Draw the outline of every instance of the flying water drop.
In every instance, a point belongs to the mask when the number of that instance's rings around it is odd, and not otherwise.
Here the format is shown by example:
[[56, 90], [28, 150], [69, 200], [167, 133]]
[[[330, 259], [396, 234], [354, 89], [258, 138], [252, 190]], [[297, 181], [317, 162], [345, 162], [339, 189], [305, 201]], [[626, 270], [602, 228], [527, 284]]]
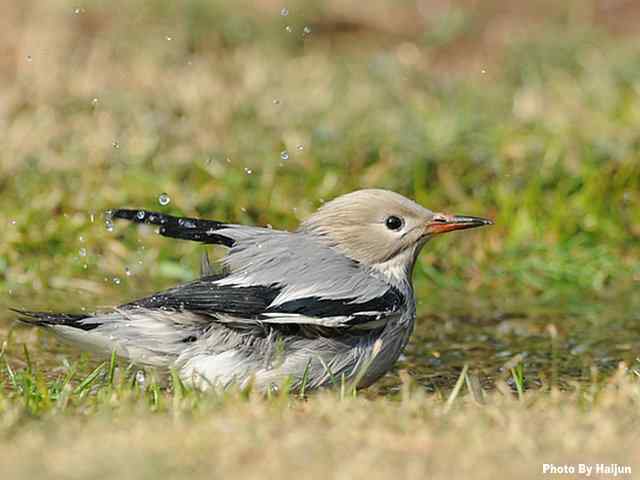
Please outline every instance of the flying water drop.
[[142, 388], [144, 388], [145, 384], [145, 375], [143, 371], [142, 370], [138, 370], [135, 375], [136, 383]]
[[164, 206], [168, 205], [171, 201], [171, 199], [167, 193], [161, 193], [158, 198], [158, 203], [159, 201], [160, 205]]
[[283, 160], [288, 160], [289, 156], [289, 154], [287, 150], [283, 150], [280, 154], [280, 158]]

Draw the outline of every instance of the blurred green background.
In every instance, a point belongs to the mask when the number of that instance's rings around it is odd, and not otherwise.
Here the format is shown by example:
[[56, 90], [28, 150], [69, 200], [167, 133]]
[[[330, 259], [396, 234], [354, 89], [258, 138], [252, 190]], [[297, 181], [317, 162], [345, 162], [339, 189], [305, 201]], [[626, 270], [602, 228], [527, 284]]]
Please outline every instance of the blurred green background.
[[[104, 228], [103, 211], [113, 207], [134, 207], [291, 229], [324, 201], [357, 188], [380, 187], [398, 191], [433, 209], [496, 218], [496, 227], [440, 238], [426, 247], [415, 272], [420, 312], [435, 304], [443, 311], [514, 311], [532, 305], [576, 311], [594, 303], [609, 304], [634, 298], [640, 287], [640, 3], [596, 0], [518, 2], [455, 0], [305, 2], [301, 1], [94, 1], [3, 2], [0, 33], [0, 291], [5, 304], [76, 309], [113, 304], [197, 275], [201, 246], [159, 238], [153, 231], [118, 224], [112, 232]], [[168, 206], [158, 204], [162, 192], [171, 197]]]

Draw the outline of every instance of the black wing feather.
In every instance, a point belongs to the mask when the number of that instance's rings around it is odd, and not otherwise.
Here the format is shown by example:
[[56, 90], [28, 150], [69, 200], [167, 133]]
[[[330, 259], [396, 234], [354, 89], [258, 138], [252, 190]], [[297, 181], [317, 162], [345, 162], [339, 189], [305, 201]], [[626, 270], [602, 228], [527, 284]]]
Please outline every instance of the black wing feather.
[[118, 209], [110, 212], [110, 217], [114, 219], [122, 219], [142, 224], [159, 225], [159, 234], [171, 238], [196, 241], [208, 244], [219, 244], [231, 247], [235, 244], [234, 239], [216, 232], [219, 230], [228, 226], [221, 222], [210, 220], [185, 217], [178, 217], [157, 212], [153, 212], [145, 210]]
[[391, 286], [383, 296], [364, 302], [356, 303], [353, 298], [339, 299], [325, 299], [317, 297], [310, 297], [294, 300], [270, 308], [271, 303], [279, 295], [281, 288], [275, 285], [246, 287], [227, 285], [220, 285], [215, 282], [225, 275], [215, 275], [206, 277], [127, 304], [121, 307], [156, 308], [190, 311], [215, 317], [216, 314], [228, 314], [236, 316], [240, 319], [257, 320], [268, 323], [270, 314], [298, 314], [305, 317], [317, 318], [336, 317], [352, 317], [345, 322], [345, 326], [365, 323], [374, 320], [377, 314], [383, 315], [397, 311], [406, 300], [400, 291]]
[[279, 289], [267, 286], [245, 287], [222, 286], [215, 283], [215, 281], [221, 279], [224, 275], [214, 275], [202, 278], [127, 304], [122, 307], [159, 308], [177, 310], [184, 310], [207, 314], [224, 313], [251, 318], [263, 313], [279, 293]]

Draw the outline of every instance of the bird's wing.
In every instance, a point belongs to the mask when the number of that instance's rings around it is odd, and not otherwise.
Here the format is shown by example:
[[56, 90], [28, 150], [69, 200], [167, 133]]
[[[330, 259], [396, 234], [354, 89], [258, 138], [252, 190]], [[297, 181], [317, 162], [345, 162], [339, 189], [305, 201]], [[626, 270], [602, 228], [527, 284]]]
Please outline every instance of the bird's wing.
[[130, 209], [118, 209], [109, 212], [109, 219], [122, 219], [141, 224], [158, 225], [158, 234], [171, 238], [201, 242], [207, 244], [217, 244], [232, 248], [238, 239], [246, 238], [254, 231], [269, 230], [264, 228], [229, 224], [217, 221], [187, 217], [178, 217], [157, 212], [148, 211], [143, 209], [136, 210]]
[[329, 327], [362, 327], [372, 322], [378, 324], [399, 312], [405, 300], [400, 291], [390, 285], [381, 296], [360, 303], [354, 296], [337, 299], [329, 299], [312, 295], [278, 304], [274, 304], [274, 300], [281, 294], [282, 288], [275, 285], [266, 286], [262, 285], [248, 287], [220, 284], [224, 276], [209, 276], [121, 306], [120, 309], [135, 309], [183, 311], [205, 315], [213, 322], [243, 324], [299, 324]]
[[128, 304], [122, 307], [157, 308], [189, 311], [208, 315], [215, 321], [241, 323], [251, 322], [308, 324], [330, 326], [349, 326], [379, 321], [397, 313], [407, 299], [400, 291], [360, 264], [344, 256], [312, 235], [304, 232], [290, 232], [190, 218], [182, 218], [141, 210], [117, 210], [111, 213], [113, 218], [122, 218], [141, 223], [160, 225], [160, 234], [171, 237], [225, 245], [230, 248], [223, 260], [225, 275], [205, 276], [200, 279]]

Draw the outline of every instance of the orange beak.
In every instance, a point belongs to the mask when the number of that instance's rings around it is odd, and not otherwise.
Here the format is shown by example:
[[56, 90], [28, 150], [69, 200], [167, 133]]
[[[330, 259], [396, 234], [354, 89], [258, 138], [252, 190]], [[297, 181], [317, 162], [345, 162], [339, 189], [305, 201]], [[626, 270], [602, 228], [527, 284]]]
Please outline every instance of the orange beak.
[[495, 224], [492, 220], [478, 217], [455, 215], [451, 215], [440, 213], [436, 213], [432, 219], [425, 225], [425, 234], [430, 235], [440, 234], [456, 230], [460, 230]]

